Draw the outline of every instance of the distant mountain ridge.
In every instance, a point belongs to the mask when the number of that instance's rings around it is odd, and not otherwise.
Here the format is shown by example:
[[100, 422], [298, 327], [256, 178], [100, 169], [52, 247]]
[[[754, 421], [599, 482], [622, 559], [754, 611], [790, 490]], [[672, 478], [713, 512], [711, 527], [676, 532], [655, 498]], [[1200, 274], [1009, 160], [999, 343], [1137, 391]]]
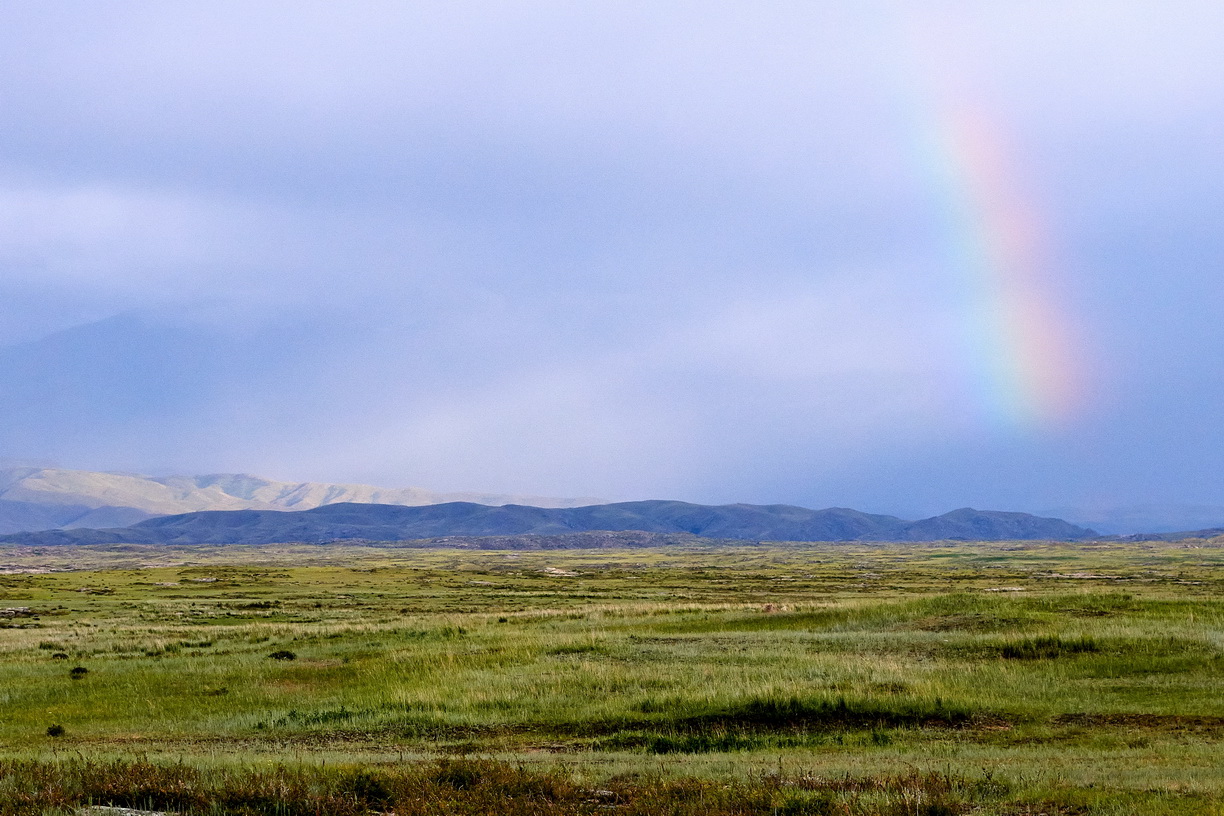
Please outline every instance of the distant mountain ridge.
[[413, 487], [392, 490], [368, 485], [275, 481], [245, 474], [151, 477], [135, 474], [34, 467], [0, 468], [0, 534], [57, 528], [105, 528], [127, 526], [152, 517], [208, 510], [304, 510], [334, 503], [348, 502], [414, 506], [452, 502], [467, 502], [490, 505], [527, 504], [543, 507], [570, 507], [594, 504], [600, 500], [588, 497], [572, 499], [477, 493], [441, 493]]
[[125, 528], [57, 530], [1, 536], [0, 542], [27, 545], [100, 544], [158, 544], [162, 545], [312, 543], [346, 540], [403, 541], [452, 536], [557, 535], [594, 531], [635, 531], [664, 534], [686, 534], [719, 539], [793, 541], [929, 541], [951, 539], [974, 540], [1076, 540], [1094, 537], [1094, 532], [1059, 520], [1018, 513], [979, 511], [967, 508], [915, 522], [842, 508], [815, 510], [786, 505], [698, 505], [675, 501], [644, 501], [562, 508], [515, 505], [494, 506], [463, 502], [418, 506], [348, 503], [329, 504], [302, 511], [246, 510], [197, 512], [150, 519]]

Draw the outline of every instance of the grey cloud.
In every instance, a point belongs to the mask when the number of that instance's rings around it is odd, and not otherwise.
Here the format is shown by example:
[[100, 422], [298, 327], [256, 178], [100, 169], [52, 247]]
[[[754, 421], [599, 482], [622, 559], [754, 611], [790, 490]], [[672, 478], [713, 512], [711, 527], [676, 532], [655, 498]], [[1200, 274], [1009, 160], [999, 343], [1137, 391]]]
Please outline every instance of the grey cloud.
[[[269, 476], [423, 484], [435, 488], [858, 504], [867, 509], [943, 509], [972, 502], [1038, 510], [1103, 484], [1128, 501], [1164, 488], [1148, 475], [1117, 476], [1130, 451], [1182, 474], [1167, 490], [1197, 491], [1203, 461], [1224, 449], [1199, 408], [1221, 396], [1210, 365], [1224, 350], [1224, 335], [1209, 318], [1224, 296], [1217, 225], [1224, 164], [1215, 147], [1224, 87], [1211, 23], [1223, 12], [1211, 4], [1072, 3], [1038, 7], [945, 3], [614, 4], [526, 3], [131, 3], [0, 10], [0, 96], [8, 124], [0, 134], [0, 344], [0, 390], [16, 408], [0, 436], [9, 455], [101, 468], [264, 471]], [[1051, 295], [1064, 303], [1093, 360], [1092, 405], [1068, 428], [1027, 436], [989, 424], [971, 397], [958, 274], [950, 268], [939, 198], [915, 143], [937, 93], [953, 93], [997, 122], [1051, 234]]]

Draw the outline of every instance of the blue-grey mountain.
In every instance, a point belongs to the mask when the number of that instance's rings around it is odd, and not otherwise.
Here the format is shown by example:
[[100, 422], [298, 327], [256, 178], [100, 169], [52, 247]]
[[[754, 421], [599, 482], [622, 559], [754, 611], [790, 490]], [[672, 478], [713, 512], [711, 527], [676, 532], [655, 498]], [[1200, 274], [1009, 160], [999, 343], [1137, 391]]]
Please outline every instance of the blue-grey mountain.
[[96, 530], [82, 529], [24, 533], [0, 537], [0, 542], [34, 545], [81, 544], [155, 544], [166, 545], [316, 543], [345, 540], [402, 541], [454, 536], [559, 535], [595, 531], [637, 531], [662, 534], [685, 534], [717, 539], [794, 541], [881, 541], [1085, 539], [1096, 533], [1060, 520], [1022, 514], [963, 509], [921, 521], [906, 521], [892, 516], [874, 515], [843, 508], [815, 510], [786, 505], [701, 505], [672, 501], [644, 501], [565, 508], [547, 508], [519, 505], [489, 506], [464, 501], [413, 507], [373, 504], [337, 503], [297, 512], [266, 510], [204, 511], [150, 519], [125, 528]]

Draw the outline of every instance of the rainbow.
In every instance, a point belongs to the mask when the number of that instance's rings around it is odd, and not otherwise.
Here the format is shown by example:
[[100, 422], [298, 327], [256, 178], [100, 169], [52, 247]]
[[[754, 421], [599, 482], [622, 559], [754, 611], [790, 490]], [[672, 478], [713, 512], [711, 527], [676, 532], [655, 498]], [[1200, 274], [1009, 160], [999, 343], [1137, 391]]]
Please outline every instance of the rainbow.
[[983, 107], [924, 93], [918, 132], [920, 158], [941, 220], [946, 261], [957, 278], [956, 287], [961, 296], [963, 354], [978, 404], [995, 424], [1022, 430], [1037, 430], [1066, 425], [1078, 414], [1085, 391], [1074, 322], [1061, 306], [1052, 278], [1055, 272], [1047, 229], [1031, 194], [1026, 196], [1000, 128]]
[[912, 133], [918, 170], [939, 223], [942, 263], [950, 270], [957, 295], [961, 345], [958, 379], [967, 379], [976, 411], [995, 427], [1035, 431], [1069, 425], [1081, 411], [1087, 390], [1077, 324], [1062, 305], [1055, 279], [1058, 268], [1038, 201], [1021, 183], [1016, 151], [1009, 148], [1000, 117], [989, 115], [990, 106], [973, 102], [981, 96], [966, 90], [977, 70], [958, 64], [954, 21], [903, 12], [897, 19], [895, 59], [907, 132]]

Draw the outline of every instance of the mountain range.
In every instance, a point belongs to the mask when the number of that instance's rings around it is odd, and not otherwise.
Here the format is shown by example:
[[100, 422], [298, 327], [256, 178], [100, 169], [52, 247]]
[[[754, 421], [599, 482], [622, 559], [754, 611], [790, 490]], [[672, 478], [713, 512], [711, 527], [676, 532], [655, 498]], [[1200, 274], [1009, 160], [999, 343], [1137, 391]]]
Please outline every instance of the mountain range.
[[302, 510], [343, 502], [414, 506], [466, 501], [486, 505], [527, 504], [542, 507], [572, 507], [599, 503], [595, 498], [562, 499], [533, 496], [472, 493], [441, 493], [418, 488], [387, 489], [367, 485], [274, 481], [244, 474], [151, 477], [135, 474], [36, 467], [12, 467], [0, 470], [0, 534], [63, 528], [110, 528], [130, 525], [150, 518], [206, 510], [256, 510], [283, 511]]
[[[841, 508], [814, 510], [786, 505], [700, 505], [669, 501], [605, 503], [593, 498], [564, 498], [478, 493], [442, 493], [415, 487], [391, 489], [367, 485], [277, 481], [245, 474], [184, 475], [152, 477], [129, 473], [83, 471], [0, 462], [0, 539], [12, 543], [248, 543], [353, 539], [394, 541], [456, 536], [559, 536], [634, 530], [651, 535], [696, 535], [710, 538], [772, 540], [965, 540], [1084, 539], [1101, 532], [1131, 538], [1181, 539], [1219, 534], [1224, 512], [1211, 507], [1183, 507], [1164, 513], [1155, 505], [1117, 513], [1129, 523], [1110, 521], [1106, 512], [1077, 512], [1071, 508], [1042, 516], [964, 509], [917, 521]], [[1178, 513], [1202, 523], [1177, 527]]]
[[56, 530], [0, 536], [0, 542], [39, 546], [71, 544], [156, 544], [160, 545], [310, 543], [350, 540], [403, 541], [452, 536], [559, 535], [595, 531], [635, 531], [664, 534], [686, 534], [718, 539], [793, 541], [851, 541], [1017, 540], [1030, 539], [1073, 540], [1093, 537], [1095, 532], [1058, 520], [1017, 513], [979, 511], [966, 508], [917, 522], [841, 508], [814, 510], [786, 505], [700, 505], [674, 501], [644, 501], [561, 508], [515, 505], [493, 506], [463, 501], [421, 506], [345, 503], [329, 504], [302, 511], [251, 510], [207, 511], [152, 518], [124, 528]]

